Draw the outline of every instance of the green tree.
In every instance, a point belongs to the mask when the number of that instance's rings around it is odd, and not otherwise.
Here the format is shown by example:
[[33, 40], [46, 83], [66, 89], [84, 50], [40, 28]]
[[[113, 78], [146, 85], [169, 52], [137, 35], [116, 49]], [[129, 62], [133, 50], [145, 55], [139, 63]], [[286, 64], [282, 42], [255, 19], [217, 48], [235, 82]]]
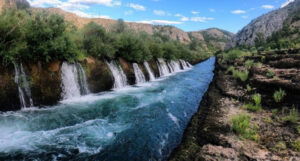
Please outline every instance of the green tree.
[[23, 11], [11, 10], [5, 10], [0, 16], [0, 58], [2, 62], [2, 63], [6, 64], [11, 63], [15, 61], [19, 58], [22, 52], [23, 54], [27, 47], [27, 45], [24, 39], [25, 39], [25, 33], [24, 28], [23, 26], [27, 23], [28, 19], [28, 15], [27, 13]]
[[115, 58], [116, 48], [115, 43], [116, 45], [116, 41], [115, 39], [111, 34], [107, 33], [103, 27], [93, 22], [85, 26], [84, 30], [83, 31], [83, 47], [89, 56], [90, 55], [100, 58], [111, 59]]
[[38, 13], [31, 19], [30, 19], [26, 28], [26, 40], [28, 47], [28, 54], [24, 54], [23, 57], [24, 60], [28, 60], [48, 62], [54, 60], [63, 60], [72, 61], [76, 60], [78, 55], [80, 54], [77, 46], [67, 33], [67, 28], [68, 26], [63, 17], [53, 14], [54, 15], [49, 15], [45, 13]]

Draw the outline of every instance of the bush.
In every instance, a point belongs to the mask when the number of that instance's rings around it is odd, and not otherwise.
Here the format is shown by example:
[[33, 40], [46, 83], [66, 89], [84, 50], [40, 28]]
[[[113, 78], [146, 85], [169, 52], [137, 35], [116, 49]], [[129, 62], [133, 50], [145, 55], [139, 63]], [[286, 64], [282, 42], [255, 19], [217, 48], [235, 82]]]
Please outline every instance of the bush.
[[296, 108], [292, 108], [289, 112], [289, 114], [288, 115], [283, 117], [282, 120], [289, 123], [294, 123], [294, 124], [298, 122], [300, 118], [299, 119], [299, 114], [297, 109]]
[[116, 50], [116, 41], [113, 37], [113, 36], [107, 33], [103, 27], [93, 22], [85, 26], [83, 30], [83, 47], [87, 53], [87, 54], [98, 58], [111, 59], [115, 58]]
[[249, 71], [247, 70], [243, 71], [235, 70], [233, 72], [233, 77], [237, 79], [239, 79], [243, 82], [247, 81], [249, 76]]
[[262, 101], [261, 96], [260, 94], [255, 94], [252, 96], [253, 102], [254, 100], [255, 105], [261, 105], [261, 99]]
[[31, 60], [36, 61], [49, 62], [55, 60], [63, 60], [72, 61], [76, 60], [78, 55], [80, 55], [80, 51], [74, 41], [70, 37], [67, 33], [68, 26], [63, 17], [56, 15], [49, 15], [45, 13], [38, 13], [37, 15], [33, 16], [33, 18], [29, 20], [26, 29], [26, 40], [28, 48], [27, 49], [27, 53], [22, 55], [23, 60]]
[[273, 97], [276, 103], [277, 101], [277, 103], [281, 102], [286, 95], [286, 92], [284, 90], [280, 89], [277, 91], [275, 91], [274, 95], [273, 93]]
[[247, 60], [245, 63], [245, 67], [248, 69], [252, 68], [253, 65], [254, 67], [254, 61], [252, 60]]
[[257, 141], [259, 138], [258, 134], [257, 133], [257, 127], [255, 126], [251, 126], [250, 119], [251, 121], [251, 117], [249, 115], [245, 114], [240, 114], [232, 117], [231, 122], [232, 120], [232, 125], [233, 131], [239, 135], [243, 138], [245, 139], [249, 139]]
[[299, 139], [295, 141], [292, 143], [292, 146], [295, 151], [296, 151], [300, 152], [300, 140]]
[[261, 105], [247, 104], [244, 106], [247, 110], [254, 112], [260, 111], [262, 109]]
[[270, 69], [268, 72], [267, 70], [266, 76], [269, 78], [274, 78], [275, 74], [275, 72], [271, 71]]

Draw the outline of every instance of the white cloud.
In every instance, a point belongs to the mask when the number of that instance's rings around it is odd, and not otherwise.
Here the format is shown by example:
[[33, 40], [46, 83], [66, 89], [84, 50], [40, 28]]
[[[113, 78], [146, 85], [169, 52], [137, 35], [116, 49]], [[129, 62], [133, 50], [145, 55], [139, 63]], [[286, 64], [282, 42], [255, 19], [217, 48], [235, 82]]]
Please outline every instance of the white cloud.
[[243, 10], [234, 10], [230, 12], [233, 14], [245, 14], [247, 12]]
[[162, 20], [146, 20], [142, 21], [138, 21], [138, 23], [152, 24], [155, 25], [171, 25], [182, 24], [183, 22], [176, 21]]
[[178, 13], [173, 16], [177, 17], [182, 17], [183, 15]]
[[66, 3], [75, 3], [86, 4], [90, 5], [97, 4], [107, 6], [111, 6], [109, 7], [115, 6], [119, 6], [121, 5], [121, 1], [107, 0], [70, 0]]
[[55, 6], [55, 7], [62, 4], [63, 2], [59, 0], [28, 0], [28, 2], [29, 2], [31, 6], [36, 7], [44, 7], [51, 6]]
[[195, 11], [191, 11], [192, 14], [197, 15], [201, 12]]
[[281, 8], [285, 7], [291, 3], [295, 1], [296, 0], [288, 0], [282, 4], [281, 7]]
[[190, 18], [183, 16], [182, 16], [180, 20], [181, 21], [189, 21], [190, 19]]
[[161, 10], [154, 10], [153, 12], [154, 14], [160, 16], [164, 16], [168, 14], [164, 11], [162, 10]]
[[273, 9], [275, 7], [272, 5], [262, 5], [261, 7], [264, 9]]
[[216, 12], [216, 10], [214, 9], [209, 9], [210, 12]]
[[135, 10], [144, 11], [146, 10], [146, 7], [142, 6], [143, 5], [133, 3], [129, 3], [128, 6], [129, 7], [135, 9]]
[[214, 20], [214, 18], [208, 17], [192, 17], [191, 16], [190, 21], [197, 22], [205, 22], [209, 21]]

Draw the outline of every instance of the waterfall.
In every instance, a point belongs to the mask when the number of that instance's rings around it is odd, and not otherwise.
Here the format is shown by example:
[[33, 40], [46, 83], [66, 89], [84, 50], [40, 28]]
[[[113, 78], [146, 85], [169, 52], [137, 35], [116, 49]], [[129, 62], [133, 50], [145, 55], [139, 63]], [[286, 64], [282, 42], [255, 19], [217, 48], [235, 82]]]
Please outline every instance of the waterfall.
[[185, 70], [193, 67], [191, 64], [186, 61], [182, 60], [179, 60], [181, 65], [183, 66], [181, 67]]
[[133, 67], [136, 81], [136, 84], [145, 83], [146, 81], [145, 77], [143, 73], [139, 67], [137, 63], [133, 63]]
[[194, 67], [188, 62], [186, 62], [187, 66], [190, 68]]
[[170, 74], [170, 70], [168, 68], [167, 63], [163, 60], [165, 59], [159, 58], [157, 63], [159, 70], [160, 76], [166, 76]]
[[86, 75], [84, 70], [81, 65], [82, 64], [76, 63], [76, 67], [78, 71], [78, 79], [80, 87], [80, 90], [82, 95], [86, 95], [90, 93], [88, 86]]
[[177, 72], [181, 70], [180, 66], [179, 61], [177, 61], [171, 60], [170, 63], [171, 68], [172, 66], [173, 72]]
[[174, 73], [175, 71], [172, 66], [168, 61], [167, 64], [167, 65], [170, 71], [170, 73]]
[[118, 65], [117, 64], [115, 61], [110, 61], [112, 62], [106, 62], [113, 75], [114, 79], [114, 88], [116, 89], [121, 88], [127, 86], [127, 78], [124, 72], [120, 66]]
[[20, 66], [14, 63], [15, 73], [15, 82], [18, 86], [18, 90], [19, 94], [20, 104], [22, 108], [28, 107], [32, 107], [33, 106], [33, 102], [31, 96], [31, 92], [28, 81], [27, 82], [27, 77], [22, 64], [20, 64]]
[[154, 81], [155, 79], [154, 73], [153, 72], [150, 67], [148, 61], [147, 63], [145, 60], [144, 65], [149, 75], [149, 77], [150, 81]]
[[79, 63], [71, 64], [64, 62], [62, 65], [61, 69], [62, 87], [62, 95], [63, 99], [69, 99], [74, 97], [78, 97], [82, 95], [85, 95], [89, 93], [89, 91], [88, 87], [85, 73], [82, 67]]

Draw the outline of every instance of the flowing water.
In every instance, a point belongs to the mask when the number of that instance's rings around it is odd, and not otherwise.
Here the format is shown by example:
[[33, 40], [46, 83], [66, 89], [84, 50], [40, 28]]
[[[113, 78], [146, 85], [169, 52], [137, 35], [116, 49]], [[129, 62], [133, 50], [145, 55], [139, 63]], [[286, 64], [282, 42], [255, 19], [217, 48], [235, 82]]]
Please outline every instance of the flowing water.
[[85, 95], [89, 93], [86, 77], [85, 73], [82, 67], [79, 63], [72, 64], [65, 62], [62, 65], [61, 69], [62, 85], [62, 97], [65, 101], [65, 99], [70, 99], [76, 97], [80, 97], [81, 95]]
[[183, 60], [179, 60], [180, 63], [183, 69], [185, 70], [190, 68], [187, 63], [187, 62]]
[[90, 92], [87, 81], [86, 75], [84, 70], [82, 66], [80, 65], [82, 64], [76, 63], [76, 66], [78, 74], [78, 82], [80, 87], [81, 95], [86, 95], [90, 93]]
[[112, 62], [106, 62], [108, 66], [112, 73], [114, 80], [114, 89], [119, 89], [124, 87], [128, 85], [127, 80], [127, 78], [124, 72], [120, 66], [114, 61], [110, 61]]
[[22, 64], [18, 65], [19, 64], [14, 64], [15, 72], [15, 82], [18, 86], [18, 90], [20, 103], [21, 108], [32, 107], [33, 105], [33, 101], [31, 97], [31, 92], [28, 80]]
[[169, 69], [167, 64], [164, 59], [160, 59], [162, 58], [158, 59], [157, 64], [159, 71], [161, 77], [170, 75], [171, 71]]
[[154, 73], [153, 72], [149, 65], [149, 63], [145, 61], [144, 64], [145, 67], [149, 76], [150, 81], [154, 81], [155, 79]]
[[147, 82], [146, 81], [145, 77], [142, 71], [139, 67], [137, 63], [133, 63], [133, 67], [134, 71], [136, 84], [139, 84]]
[[178, 72], [182, 70], [181, 69], [179, 61], [171, 60], [170, 63], [170, 65], [174, 72]]
[[81, 97], [74, 101], [66, 102], [50, 108], [42, 109], [34, 109], [12, 112], [0, 113], [0, 160], [90, 160], [113, 161], [143, 161], [166, 160], [172, 151], [180, 142], [184, 131], [189, 121], [198, 109], [199, 104], [211, 81], [212, 82], [215, 59], [211, 58], [188, 71], [179, 73], [161, 80], [148, 83], [141, 87], [127, 87], [120, 90], [94, 95], [89, 95]]

